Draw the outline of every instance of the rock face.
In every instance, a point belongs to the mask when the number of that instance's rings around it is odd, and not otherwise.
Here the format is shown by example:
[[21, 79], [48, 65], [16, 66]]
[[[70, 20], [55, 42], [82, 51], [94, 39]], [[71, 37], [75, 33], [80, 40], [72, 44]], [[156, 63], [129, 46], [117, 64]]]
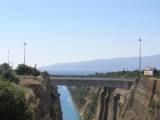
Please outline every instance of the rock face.
[[99, 120], [106, 120], [108, 116], [109, 104], [111, 95], [114, 90], [113, 88], [104, 88], [103, 92], [101, 94], [101, 102], [100, 100], [101, 103], [99, 116]]
[[[83, 120], [160, 120], [160, 80], [152, 79], [144, 79], [134, 83], [134, 84], [130, 90], [126, 90], [110, 88], [95, 88], [89, 89], [89, 87], [87, 92], [84, 91], [80, 93], [85, 94], [84, 98], [83, 105], [80, 106], [78, 110], [80, 109]], [[94, 111], [85, 111], [83, 107], [87, 110], [87, 108], [93, 108], [90, 106], [92, 106], [96, 107]], [[96, 100], [96, 102], [92, 102], [93, 96], [95, 96]], [[86, 114], [86, 112], [92, 112], [92, 114]], [[71, 95], [73, 92], [72, 90]], [[74, 95], [73, 98], [74, 100]]]
[[120, 120], [160, 120], [160, 81], [158, 80], [151, 79], [149, 80], [141, 80], [139, 83], [135, 84], [134, 85], [130, 91], [130, 94], [128, 96], [128, 100], [129, 102], [125, 104], [125, 111], [123, 111], [123, 115], [122, 113], [119, 117]]
[[[100, 111], [99, 120], [160, 120], [160, 81], [158, 80], [153, 80], [149, 79], [151, 80], [142, 80], [134, 84], [130, 90], [131, 91], [128, 91], [120, 89], [115, 89], [111, 94], [109, 90], [108, 92], [108, 96], [111, 96], [107, 99], [109, 99], [105, 106], [109, 109], [107, 110], [103, 109], [103, 113], [104, 111], [106, 115], [105, 117], [102, 117], [102, 113]], [[105, 100], [106, 98], [107, 97], [102, 98]], [[100, 104], [103, 105], [103, 102]], [[108, 87], [107, 91], [109, 89]], [[104, 91], [106, 91], [105, 88]], [[103, 94], [100, 95], [103, 96]]]
[[[98, 120], [118, 120], [120, 114], [121, 114], [125, 107], [125, 97], [128, 93], [130, 91], [126, 90], [119, 89], [109, 88], [105, 88], [101, 91], [103, 91], [101, 95], [101, 103], [100, 101], [101, 105], [99, 106], [97, 106], [97, 108], [100, 107], [101, 109], [99, 113], [99, 115]], [[104, 95], [105, 93], [105, 97]]]
[[62, 120], [62, 115], [60, 103], [59, 96], [58, 92], [56, 87], [51, 87], [47, 78], [42, 78], [41, 76], [36, 78], [34, 77], [27, 77], [21, 76], [20, 79], [21, 80], [20, 84], [27, 88], [26, 91], [26, 96], [34, 113], [35, 113], [35, 120]]

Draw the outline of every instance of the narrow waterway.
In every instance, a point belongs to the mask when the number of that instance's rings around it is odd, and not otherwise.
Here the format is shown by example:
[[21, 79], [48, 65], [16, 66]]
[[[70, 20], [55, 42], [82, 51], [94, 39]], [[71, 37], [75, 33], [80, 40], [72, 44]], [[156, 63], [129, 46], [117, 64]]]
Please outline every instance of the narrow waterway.
[[66, 86], [58, 86], [58, 91], [60, 94], [61, 105], [63, 114], [63, 120], [81, 120], [80, 116], [78, 112], [79, 111], [77, 111], [71, 96], [69, 91]]

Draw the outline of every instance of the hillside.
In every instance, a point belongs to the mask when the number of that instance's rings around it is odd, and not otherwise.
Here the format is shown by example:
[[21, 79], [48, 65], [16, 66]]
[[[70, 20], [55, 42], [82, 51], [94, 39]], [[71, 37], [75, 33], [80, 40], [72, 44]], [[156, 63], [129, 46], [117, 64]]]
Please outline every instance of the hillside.
[[[107, 59], [102, 59], [90, 61], [78, 62], [70, 63], [56, 64], [45, 67], [40, 68], [40, 70], [46, 70], [50, 73], [57, 74], [91, 74], [97, 72], [105, 72], [122, 71], [123, 69], [128, 70], [136, 70], [138, 67], [138, 58], [136, 57], [131, 57], [127, 58], [123, 58]], [[157, 55], [149, 56], [147, 56], [142, 58], [142, 68], [144, 68], [150, 65], [155, 65], [159, 70], [160, 68], [160, 62], [159, 64], [160, 58], [160, 54]]]

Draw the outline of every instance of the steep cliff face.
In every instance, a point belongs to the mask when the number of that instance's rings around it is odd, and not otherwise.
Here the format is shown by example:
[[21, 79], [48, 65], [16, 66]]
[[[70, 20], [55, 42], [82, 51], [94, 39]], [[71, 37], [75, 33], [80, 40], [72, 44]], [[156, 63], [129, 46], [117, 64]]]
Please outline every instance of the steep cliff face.
[[[100, 107], [100, 111], [99, 116], [97, 120], [117, 120], [118, 117], [122, 110], [123, 112], [125, 105], [125, 101], [126, 95], [127, 95], [129, 91], [127, 90], [118, 89], [110, 88], [104, 88], [102, 93], [101, 96], [101, 106], [96, 106], [99, 107]], [[105, 93], [106, 95], [104, 96], [103, 94]]]
[[[82, 94], [81, 99], [84, 103], [82, 105], [78, 107], [81, 113], [83, 120], [160, 120], [160, 80], [152, 79], [146, 79], [135, 83], [134, 84], [130, 90], [117, 89], [109, 88], [95, 88], [89, 89], [91, 88], [85, 88], [88, 90], [84, 91], [83, 92], [82, 88], [75, 88], [71, 90], [71, 94], [75, 93], [72, 91], [81, 91], [80, 93]], [[75, 98], [73, 94], [73, 96], [73, 100]], [[93, 101], [93, 97], [94, 95], [94, 99]], [[86, 94], [85, 95], [85, 96], [82, 95]], [[95, 109], [92, 108], [95, 107]]]
[[59, 95], [56, 87], [53, 87], [49, 86], [47, 77], [46, 79], [45, 79], [41, 77], [42, 76], [36, 78], [31, 76], [32, 77], [26, 77], [23, 76], [19, 77], [21, 81], [20, 84], [27, 88], [26, 95], [27, 98], [29, 102], [31, 107], [29, 108], [32, 108], [34, 113], [35, 113], [35, 119], [38, 120], [62, 120], [61, 106], [60, 105]]
[[120, 113], [125, 110], [125, 105], [126, 101], [125, 97], [128, 95], [129, 91], [127, 90], [118, 89], [110, 88], [104, 87], [106, 88], [94, 87], [90, 87], [92, 88], [86, 87], [71, 87], [70, 90], [73, 98], [75, 102], [82, 117], [82, 120], [118, 120], [115, 118], [118, 118]]
[[[120, 89], [115, 89], [111, 94], [108, 102], [106, 106], [108, 109], [108, 111], [104, 111], [107, 117], [103, 118], [102, 117], [101, 113], [100, 112], [99, 120], [160, 120], [160, 82], [159, 80], [149, 79], [147, 80], [142, 80], [134, 84], [130, 90], [129, 91]], [[106, 97], [102, 98], [105, 99], [105, 98]]]
[[119, 116], [120, 120], [159, 120], [160, 118], [160, 81], [158, 80], [150, 79], [148, 80], [142, 80], [138, 82], [140, 83], [134, 84], [134, 85], [130, 91], [129, 95], [126, 97], [128, 97], [128, 101], [131, 101], [126, 103], [125, 104], [125, 111]]
[[80, 113], [82, 120], [99, 120], [96, 118], [98, 118], [100, 110], [100, 107], [96, 108], [102, 103], [98, 102], [100, 101], [100, 96], [101, 88], [97, 87], [98, 88], [92, 87], [70, 87], [69, 89], [73, 98], [73, 100], [74, 100], [78, 110]]
[[97, 119], [102, 120], [106, 120], [108, 116], [109, 104], [110, 99], [111, 95], [114, 90], [113, 88], [104, 88], [102, 94], [101, 92], [101, 96], [100, 103], [101, 103], [100, 107], [99, 118]]

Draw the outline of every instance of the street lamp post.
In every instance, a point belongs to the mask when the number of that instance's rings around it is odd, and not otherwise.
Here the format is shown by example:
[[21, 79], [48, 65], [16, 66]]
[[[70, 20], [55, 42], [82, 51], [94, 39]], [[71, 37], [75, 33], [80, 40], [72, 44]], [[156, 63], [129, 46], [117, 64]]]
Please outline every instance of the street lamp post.
[[26, 63], [26, 47], [27, 43], [24, 43], [24, 66]]
[[141, 60], [142, 56], [141, 52], [142, 50], [141, 51], [142, 45], [141, 44], [142, 40], [143, 39], [139, 38], [139, 81], [141, 77], [141, 66], [142, 58]]
[[9, 57], [10, 55], [9, 56], [10, 52], [8, 51], [8, 66], [10, 63]]
[[13, 64], [13, 59], [12, 62], [12, 71], [14, 69]]

